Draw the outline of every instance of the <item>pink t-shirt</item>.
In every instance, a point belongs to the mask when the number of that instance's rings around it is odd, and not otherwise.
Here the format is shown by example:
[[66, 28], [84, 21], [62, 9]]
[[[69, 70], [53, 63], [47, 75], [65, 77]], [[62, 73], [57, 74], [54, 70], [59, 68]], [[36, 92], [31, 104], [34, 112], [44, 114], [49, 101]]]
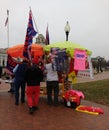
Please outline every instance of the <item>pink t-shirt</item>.
[[74, 52], [74, 70], [84, 70], [87, 68], [85, 67], [86, 65], [85, 62], [86, 64], [86, 59], [87, 55], [85, 50], [81, 50], [75, 49]]

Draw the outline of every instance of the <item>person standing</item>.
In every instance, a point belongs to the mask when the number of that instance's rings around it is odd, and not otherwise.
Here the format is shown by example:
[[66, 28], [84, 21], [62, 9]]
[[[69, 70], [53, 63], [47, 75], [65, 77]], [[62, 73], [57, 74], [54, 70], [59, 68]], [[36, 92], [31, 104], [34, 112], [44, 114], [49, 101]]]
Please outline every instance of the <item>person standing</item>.
[[15, 105], [19, 105], [19, 95], [20, 97], [19, 91], [21, 87], [21, 99], [20, 99], [22, 104], [23, 103], [25, 102], [25, 84], [26, 86], [25, 79], [25, 74], [27, 67], [27, 61], [25, 60], [23, 60], [23, 62], [17, 65], [13, 71], [15, 76], [14, 82], [15, 84]]
[[[46, 75], [46, 79], [47, 93], [47, 101], [48, 105], [53, 105], [54, 103], [54, 106], [58, 106], [59, 104], [58, 100], [59, 92], [59, 87], [58, 76], [57, 71], [54, 71], [52, 65], [52, 57], [50, 56], [46, 61], [45, 67], [46, 71], [45, 69], [46, 73], [45, 71]], [[52, 91], [54, 91], [54, 101], [53, 103], [52, 96]]]
[[39, 109], [38, 108], [39, 99], [40, 93], [40, 83], [43, 79], [44, 78], [43, 71], [35, 64], [31, 63], [27, 70], [25, 74], [25, 80], [27, 84], [26, 91], [27, 96], [27, 100], [29, 108], [29, 112], [31, 115], [34, 111], [35, 110]]
[[14, 74], [10, 74], [9, 77], [10, 75], [10, 90], [9, 88], [8, 92], [14, 94], [15, 90], [14, 79]]
[[1, 81], [2, 71], [2, 67], [0, 65], [0, 83], [1, 85]]

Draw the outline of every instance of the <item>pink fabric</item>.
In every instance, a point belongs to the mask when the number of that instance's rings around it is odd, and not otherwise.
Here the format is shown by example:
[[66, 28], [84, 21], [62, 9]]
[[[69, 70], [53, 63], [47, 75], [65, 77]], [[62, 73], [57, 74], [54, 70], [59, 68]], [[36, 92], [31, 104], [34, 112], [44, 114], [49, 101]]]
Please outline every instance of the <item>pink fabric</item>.
[[67, 101], [72, 101], [77, 103], [78, 106], [80, 103], [80, 99], [83, 98], [84, 98], [84, 94], [80, 91], [73, 90], [69, 90], [65, 92], [63, 96], [63, 98]]
[[28, 105], [29, 107], [36, 106], [38, 105], [40, 92], [40, 86], [27, 86], [26, 95], [27, 93], [27, 99]]
[[74, 52], [74, 70], [85, 70], [86, 68], [86, 64], [85, 66], [86, 60], [87, 55], [85, 50], [81, 50], [75, 49]]
[[84, 95], [81, 91], [74, 90], [70, 90], [72, 91], [77, 94], [77, 95], [83, 99], [84, 99], [85, 96]]

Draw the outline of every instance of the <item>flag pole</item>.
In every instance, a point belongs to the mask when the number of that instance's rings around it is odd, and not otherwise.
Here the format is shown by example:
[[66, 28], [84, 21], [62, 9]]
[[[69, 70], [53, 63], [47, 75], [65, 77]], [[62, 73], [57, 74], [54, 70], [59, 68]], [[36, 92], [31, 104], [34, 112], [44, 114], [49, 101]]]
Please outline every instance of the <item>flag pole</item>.
[[7, 10], [7, 20], [8, 18], [7, 27], [7, 39], [8, 49], [9, 47], [9, 10]]
[[39, 34], [39, 33], [36, 22], [33, 15], [31, 8], [30, 6], [30, 8], [32, 15], [35, 26], [36, 29], [38, 34]]

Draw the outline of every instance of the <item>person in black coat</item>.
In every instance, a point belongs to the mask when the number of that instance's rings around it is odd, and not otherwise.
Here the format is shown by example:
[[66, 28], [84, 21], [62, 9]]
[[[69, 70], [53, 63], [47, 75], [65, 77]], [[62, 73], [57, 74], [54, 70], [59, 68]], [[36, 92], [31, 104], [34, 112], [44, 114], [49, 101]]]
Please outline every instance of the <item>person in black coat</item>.
[[1, 85], [1, 81], [2, 71], [2, 67], [0, 65], [0, 83]]
[[44, 78], [43, 71], [36, 65], [31, 63], [27, 70], [25, 74], [25, 80], [27, 84], [26, 92], [27, 96], [27, 100], [29, 108], [29, 112], [31, 115], [34, 111], [34, 110], [38, 109], [38, 105], [40, 93], [40, 83], [43, 79]]
[[[15, 105], [19, 105], [19, 97], [22, 97], [20, 99], [22, 104], [23, 103], [25, 102], [25, 88], [26, 84], [25, 79], [25, 74], [27, 67], [28, 62], [25, 60], [23, 60], [23, 62], [17, 65], [16, 66], [13, 71], [13, 72], [15, 76], [14, 82], [15, 84]], [[20, 89], [21, 87], [21, 94], [19, 93]]]

